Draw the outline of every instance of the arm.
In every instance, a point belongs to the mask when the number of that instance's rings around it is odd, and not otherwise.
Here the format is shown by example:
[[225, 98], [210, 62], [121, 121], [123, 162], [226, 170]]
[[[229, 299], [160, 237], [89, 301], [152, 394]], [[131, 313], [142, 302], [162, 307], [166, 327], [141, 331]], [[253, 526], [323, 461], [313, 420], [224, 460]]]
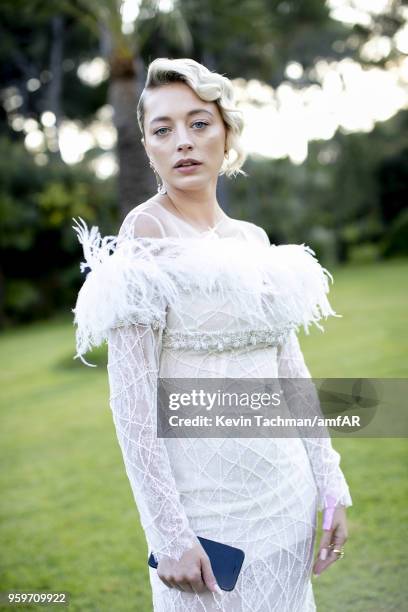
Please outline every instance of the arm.
[[198, 541], [190, 527], [179, 497], [163, 439], [156, 436], [156, 403], [157, 381], [161, 340], [161, 330], [153, 330], [152, 326], [132, 325], [110, 330], [108, 341], [108, 372], [110, 391], [110, 403], [117, 436], [123, 457], [127, 474], [138, 509], [149, 547], [158, 561], [165, 555], [177, 560]]
[[118, 237], [102, 237], [95, 226], [89, 231], [83, 220], [74, 227], [83, 246], [87, 267], [91, 268], [79, 293], [74, 311], [76, 324], [77, 356], [89, 366], [82, 356], [93, 346], [99, 346], [104, 340], [108, 342], [108, 373], [110, 392], [110, 406], [127, 473], [138, 508], [149, 547], [159, 561], [162, 556], [177, 560], [198, 541], [190, 527], [179, 497], [163, 439], [158, 439], [156, 433], [156, 396], [162, 332], [166, 320], [167, 292], [171, 294], [172, 286], [170, 281], [155, 262], [156, 245], [154, 240], [142, 240], [162, 237], [162, 228], [149, 216], [130, 213], [122, 224]]
[[220, 593], [208, 556], [190, 526], [179, 496], [164, 441], [156, 435], [157, 420], [156, 415], [157, 382], [161, 344], [161, 329], [155, 331], [151, 325], [130, 325], [110, 330], [108, 340], [108, 368], [110, 391], [110, 403], [117, 435], [129, 480], [149, 547], [158, 562], [157, 574], [166, 586], [190, 592], [200, 592], [208, 590]]
[[[318, 505], [320, 510], [327, 508], [333, 508], [339, 504], [346, 506], [351, 506], [352, 502], [347, 484], [340, 468], [340, 454], [333, 449], [328, 432], [326, 437], [312, 438], [306, 437], [302, 438], [305, 447], [311, 464], [318, 489], [319, 495]], [[293, 329], [287, 337], [285, 341], [278, 349], [278, 378], [310, 379], [311, 375], [305, 363], [296, 333]], [[319, 400], [313, 383], [306, 385], [304, 380], [300, 383], [295, 382], [285, 385], [288, 397], [285, 398], [290, 411], [298, 417], [311, 416], [321, 414]], [[314, 273], [309, 275], [305, 265], [305, 278], [304, 283], [313, 283], [317, 290], [314, 302], [319, 304], [320, 310], [324, 301], [323, 296], [324, 277], [322, 268], [317, 266], [317, 260], [313, 263]], [[263, 228], [256, 226], [259, 241], [269, 247], [270, 243], [268, 236]], [[331, 310], [327, 302], [326, 311], [330, 314]], [[331, 512], [325, 512], [326, 517], [330, 517]], [[312, 260], [308, 260], [308, 269]]]
[[[186, 551], [199, 542], [191, 528], [180, 500], [164, 440], [157, 437], [157, 382], [159, 369], [162, 337], [162, 326], [152, 324], [133, 324], [110, 329], [108, 339], [108, 373], [110, 392], [110, 406], [127, 474], [149, 547], [158, 561], [167, 557], [178, 561]], [[119, 244], [125, 239], [143, 236], [161, 238], [164, 234], [161, 224], [150, 215], [129, 213], [119, 231]], [[165, 300], [163, 299], [163, 311], [165, 311]]]
[[[344, 506], [351, 506], [352, 502], [348, 486], [340, 467], [340, 455], [332, 446], [330, 437], [311, 438], [307, 437], [302, 438], [312, 467], [319, 493], [319, 509], [334, 507], [340, 504]], [[306, 379], [312, 377], [306, 365], [296, 334], [293, 330], [278, 351], [278, 378], [299, 378]], [[304, 398], [305, 386], [301, 385], [302, 394], [296, 394], [296, 383], [294, 383], [294, 390], [287, 399], [288, 406], [291, 411], [297, 413], [296, 416], [305, 416], [309, 408], [311, 416], [320, 412], [318, 395], [312, 383], [307, 389], [307, 396], [311, 398], [312, 405], [308, 406]], [[301, 398], [300, 404], [297, 398]]]

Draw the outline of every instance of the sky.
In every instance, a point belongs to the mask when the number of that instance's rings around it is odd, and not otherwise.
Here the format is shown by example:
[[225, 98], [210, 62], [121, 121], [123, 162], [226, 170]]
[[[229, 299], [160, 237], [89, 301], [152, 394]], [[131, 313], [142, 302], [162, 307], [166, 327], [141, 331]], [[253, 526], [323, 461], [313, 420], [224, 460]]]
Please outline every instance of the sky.
[[[295, 82], [303, 75], [302, 65], [289, 61], [285, 71], [285, 79], [276, 89], [255, 79], [249, 81], [239, 78], [233, 80], [236, 101], [243, 114], [245, 125], [242, 141], [248, 153], [274, 159], [287, 157], [295, 164], [302, 164], [307, 158], [309, 142], [318, 139], [330, 141], [338, 128], [346, 133], [371, 131], [377, 122], [385, 121], [404, 108], [408, 108], [408, 6], [401, 9], [406, 25], [398, 32], [393, 42], [402, 55], [397, 62], [388, 61], [385, 69], [364, 67], [350, 59], [328, 62], [320, 59], [312, 68], [311, 76], [319, 83], [300, 89]], [[25, 146], [33, 153], [35, 161], [39, 164], [47, 164], [47, 151], [60, 149], [63, 160], [70, 165], [80, 162], [88, 150], [98, 145], [104, 152], [92, 162], [92, 168], [101, 179], [108, 178], [118, 170], [114, 151], [116, 132], [112, 122], [112, 109], [108, 104], [99, 109], [94, 121], [86, 126], [79, 121], [63, 121], [58, 132], [55, 126], [55, 118], [50, 111], [44, 112], [39, 123], [33, 119], [25, 119], [17, 113], [21, 100], [18, 92], [10, 91], [8, 96], [3, 96], [3, 104], [7, 110], [12, 128], [25, 133]], [[373, 15], [385, 9], [390, 0], [326, 0], [333, 18], [351, 26], [357, 22], [369, 26]], [[92, 61], [82, 63], [78, 69], [78, 77], [91, 87], [110, 77], [108, 66], [102, 58], [96, 57]], [[362, 59], [377, 60], [387, 56], [392, 42], [387, 37], [375, 36], [362, 49]], [[138, 0], [124, 0], [122, 13], [123, 31], [130, 32], [138, 11]], [[347, 39], [334, 43], [340, 46], [353, 46], [355, 42], [351, 33]], [[30, 79], [26, 89], [33, 91], [42, 85], [37, 79]], [[171, 10], [172, 0], [160, 0], [161, 10]], [[334, 162], [333, 156], [327, 154], [320, 159], [321, 163]]]

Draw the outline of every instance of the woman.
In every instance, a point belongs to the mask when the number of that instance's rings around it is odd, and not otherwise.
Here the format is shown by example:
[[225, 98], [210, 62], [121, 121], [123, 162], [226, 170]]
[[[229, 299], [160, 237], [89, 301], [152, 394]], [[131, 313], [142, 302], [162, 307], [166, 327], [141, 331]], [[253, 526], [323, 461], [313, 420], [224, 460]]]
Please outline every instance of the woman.
[[[77, 329], [77, 358], [107, 338], [111, 409], [126, 468], [148, 544], [159, 563], [157, 569], [149, 569], [155, 611], [301, 612], [315, 610], [311, 580], [312, 566], [316, 576], [344, 554], [342, 547], [347, 537], [345, 508], [353, 503], [330, 438], [161, 438], [156, 435], [156, 398], [158, 378], [310, 378], [295, 332], [302, 324], [307, 332], [310, 323], [330, 314], [336, 316], [327, 299], [327, 273], [304, 245], [270, 245], [266, 232], [254, 224], [228, 217], [217, 203], [216, 190], [219, 174], [237, 175], [245, 159], [239, 140], [244, 123], [234, 104], [232, 82], [192, 60], [159, 58], [150, 64], [144, 90], [137, 109], [143, 144], [158, 181], [158, 193], [132, 210], [123, 221], [118, 237], [100, 237], [97, 227], [88, 232], [85, 224], [75, 226], [91, 271], [81, 289], [74, 312]], [[209, 559], [199, 541], [197, 535], [243, 549], [246, 557], [233, 592], [218, 589]], [[313, 558], [317, 510], [325, 510], [323, 533], [314, 565]], [[296, 413], [298, 399], [295, 392], [287, 404]]]

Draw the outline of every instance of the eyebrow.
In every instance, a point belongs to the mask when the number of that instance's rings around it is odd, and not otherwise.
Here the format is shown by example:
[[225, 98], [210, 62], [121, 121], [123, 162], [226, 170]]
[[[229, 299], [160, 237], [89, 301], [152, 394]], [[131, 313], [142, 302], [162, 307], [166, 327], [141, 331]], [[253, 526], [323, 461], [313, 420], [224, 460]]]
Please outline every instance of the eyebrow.
[[[205, 109], [201, 108], [198, 109], [194, 109], [188, 112], [186, 116], [189, 116], [203, 112], [204, 112], [212, 116], [214, 115], [209, 111]], [[150, 121], [150, 124], [160, 121], [171, 121], [171, 118], [167, 116], [158, 116], [160, 117], [156, 117]]]

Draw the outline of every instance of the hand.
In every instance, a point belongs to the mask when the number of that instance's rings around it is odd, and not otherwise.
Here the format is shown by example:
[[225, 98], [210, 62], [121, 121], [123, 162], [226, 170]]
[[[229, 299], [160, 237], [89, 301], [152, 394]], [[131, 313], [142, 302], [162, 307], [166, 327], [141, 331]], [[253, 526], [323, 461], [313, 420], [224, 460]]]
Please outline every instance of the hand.
[[[338, 553], [333, 552], [333, 549], [340, 549], [340, 547], [344, 545], [347, 540], [348, 536], [346, 513], [346, 509], [343, 505], [338, 505], [334, 512], [332, 525], [331, 529], [324, 529], [319, 545], [319, 549], [313, 569], [314, 574], [318, 576], [332, 564], [337, 561], [339, 557]], [[333, 545], [331, 548], [328, 546]]]
[[170, 588], [176, 588], [183, 591], [200, 593], [208, 589], [219, 594], [223, 593], [217, 584], [216, 579], [213, 573], [210, 560], [200, 542], [199, 542], [183, 554], [179, 561], [169, 558], [163, 558], [158, 562], [157, 572], [160, 579]]

